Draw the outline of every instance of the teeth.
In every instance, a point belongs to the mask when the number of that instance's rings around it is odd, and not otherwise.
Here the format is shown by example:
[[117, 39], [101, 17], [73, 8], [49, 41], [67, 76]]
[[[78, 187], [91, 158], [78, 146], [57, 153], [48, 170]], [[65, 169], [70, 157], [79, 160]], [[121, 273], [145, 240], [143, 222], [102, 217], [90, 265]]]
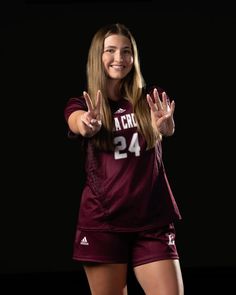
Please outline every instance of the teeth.
[[123, 66], [111, 66], [114, 68], [119, 69], [123, 68]]
[[123, 70], [123, 66], [112, 66], [113, 69], [121, 71], [119, 70]]

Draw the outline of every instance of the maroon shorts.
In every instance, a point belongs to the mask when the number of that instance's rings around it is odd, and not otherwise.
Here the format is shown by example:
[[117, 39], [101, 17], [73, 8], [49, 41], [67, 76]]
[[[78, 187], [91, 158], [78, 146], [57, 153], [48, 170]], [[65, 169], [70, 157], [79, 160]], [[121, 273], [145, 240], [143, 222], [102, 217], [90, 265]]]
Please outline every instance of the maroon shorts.
[[173, 223], [160, 229], [151, 230], [139, 232], [126, 233], [122, 232], [100, 232], [77, 230], [74, 246], [73, 259], [83, 262], [112, 263], [130, 263], [133, 267], [155, 261], [166, 259], [179, 259], [175, 243], [175, 229]]

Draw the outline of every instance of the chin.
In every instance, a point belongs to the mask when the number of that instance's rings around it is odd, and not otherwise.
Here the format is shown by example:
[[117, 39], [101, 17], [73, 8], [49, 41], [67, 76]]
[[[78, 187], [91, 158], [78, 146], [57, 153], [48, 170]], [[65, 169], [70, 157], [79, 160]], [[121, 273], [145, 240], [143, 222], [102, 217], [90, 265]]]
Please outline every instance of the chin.
[[114, 79], [122, 79], [127, 75], [125, 74], [119, 74], [113, 75], [115, 74], [109, 76], [111, 77], [109, 78]]

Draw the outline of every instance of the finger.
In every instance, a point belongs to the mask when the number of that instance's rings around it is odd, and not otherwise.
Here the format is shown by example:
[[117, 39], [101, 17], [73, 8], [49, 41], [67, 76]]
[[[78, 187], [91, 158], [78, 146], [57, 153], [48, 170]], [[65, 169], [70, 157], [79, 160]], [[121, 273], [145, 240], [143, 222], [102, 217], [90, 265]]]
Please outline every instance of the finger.
[[102, 123], [101, 120], [93, 119], [92, 119], [90, 123], [92, 123], [90, 124], [96, 127], [101, 127]]
[[93, 130], [94, 128], [92, 124], [87, 122], [86, 120], [81, 119], [82, 122], [88, 127]]
[[170, 105], [170, 109], [172, 115], [173, 114], [175, 109], [175, 102], [173, 99]]
[[91, 121], [88, 116], [84, 115], [82, 115], [81, 118], [80, 118], [83, 123], [88, 127], [92, 129], [93, 129], [93, 127], [91, 123]]
[[169, 111], [170, 107], [169, 106], [169, 102], [167, 96], [168, 95], [164, 92], [162, 92], [162, 103], [163, 109], [165, 112]]
[[157, 106], [158, 110], [160, 110], [164, 107], [162, 107], [162, 103], [160, 99], [159, 94], [156, 88], [155, 88], [153, 92], [154, 100]]
[[101, 92], [102, 91], [98, 90], [96, 98], [96, 107], [100, 112], [101, 102]]
[[98, 114], [97, 119], [100, 120], [101, 118], [100, 119], [101, 115], [101, 92], [102, 91], [98, 90], [96, 100], [96, 109]]
[[85, 90], [83, 93], [86, 103], [87, 107], [88, 107], [88, 111], [91, 112], [93, 109], [93, 105], [89, 95]]
[[146, 96], [148, 104], [152, 112], [153, 110], [153, 112], [157, 111], [157, 108], [155, 106], [155, 104], [154, 104], [152, 99], [150, 95], [148, 93], [147, 96]]

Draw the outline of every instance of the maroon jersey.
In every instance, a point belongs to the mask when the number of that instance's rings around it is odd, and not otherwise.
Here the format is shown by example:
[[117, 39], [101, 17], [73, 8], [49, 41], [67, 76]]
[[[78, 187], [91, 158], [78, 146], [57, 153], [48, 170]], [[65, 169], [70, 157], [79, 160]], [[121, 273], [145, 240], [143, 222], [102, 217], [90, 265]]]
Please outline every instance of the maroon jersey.
[[[153, 149], [146, 150], [146, 143], [144, 138], [137, 130], [137, 125], [131, 104], [125, 98], [118, 101], [110, 101], [110, 105], [114, 122], [114, 143], [115, 149], [111, 152], [105, 152], [97, 150], [92, 144], [90, 139], [87, 139], [87, 146], [85, 166], [86, 174], [86, 182], [82, 194], [78, 223], [78, 228], [89, 230], [136, 231], [157, 227], [167, 224], [181, 218], [177, 205], [174, 198], [163, 166], [161, 144], [159, 141]], [[66, 121], [73, 111], [80, 110], [87, 110], [86, 104], [84, 98], [70, 98], [65, 109], [65, 115]]]

